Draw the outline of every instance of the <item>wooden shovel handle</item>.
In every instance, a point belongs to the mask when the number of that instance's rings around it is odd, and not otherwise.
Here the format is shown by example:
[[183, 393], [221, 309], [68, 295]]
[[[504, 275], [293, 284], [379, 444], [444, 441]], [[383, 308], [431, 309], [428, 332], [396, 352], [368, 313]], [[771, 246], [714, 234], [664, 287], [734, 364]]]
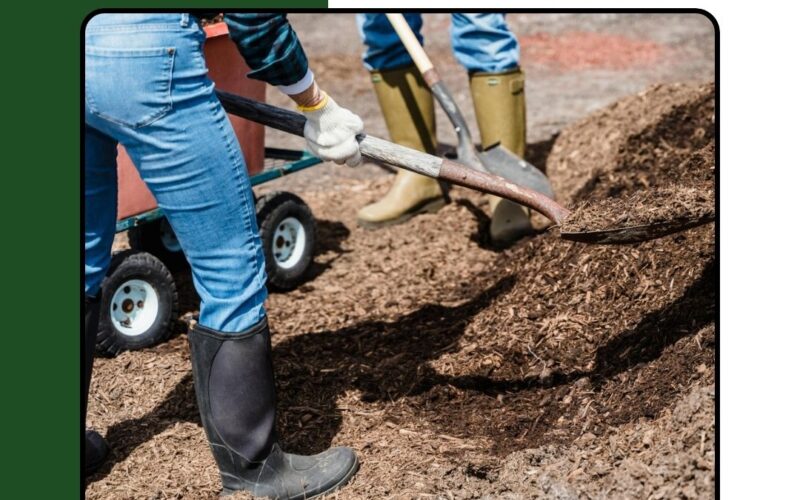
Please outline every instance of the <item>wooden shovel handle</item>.
[[386, 15], [409, 54], [428, 85], [432, 86], [440, 80], [439, 76], [421, 45], [402, 14], [396, 13], [387, 13]]
[[[555, 201], [536, 191], [522, 187], [494, 174], [476, 171], [459, 163], [434, 156], [378, 138], [363, 134], [357, 137], [361, 153], [364, 157], [433, 178], [438, 178], [451, 183], [486, 193], [499, 196], [521, 204], [541, 213], [558, 225], [569, 212]], [[224, 108], [230, 113], [285, 132], [302, 137], [306, 118], [301, 114], [218, 90], [217, 94]]]

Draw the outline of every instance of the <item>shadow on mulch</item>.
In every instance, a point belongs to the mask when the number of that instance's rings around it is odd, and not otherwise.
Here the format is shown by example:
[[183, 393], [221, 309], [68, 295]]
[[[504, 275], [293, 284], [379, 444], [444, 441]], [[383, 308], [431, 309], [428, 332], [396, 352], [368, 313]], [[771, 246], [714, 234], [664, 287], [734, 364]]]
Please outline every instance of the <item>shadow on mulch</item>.
[[[575, 427], [563, 438], [546, 438], [542, 433], [530, 432], [522, 439], [505, 431], [517, 420], [530, 427], [529, 415], [541, 415], [537, 421], [539, 429], [545, 429], [566, 412], [560, 401], [560, 394], [545, 395], [550, 391], [588, 377], [600, 400], [604, 391], [618, 391], [621, 384], [608, 381], [616, 375], [657, 359], [669, 347], [714, 321], [717, 264], [713, 260], [680, 298], [660, 310], [647, 315], [637, 326], [619, 335], [598, 350], [594, 370], [552, 374], [550, 378], [530, 377], [500, 380], [482, 376], [448, 376], [437, 373], [427, 362], [455, 348], [471, 318], [512, 287], [516, 279], [511, 276], [503, 278], [476, 294], [472, 300], [454, 307], [428, 304], [394, 322], [366, 322], [339, 330], [298, 335], [276, 344], [273, 349], [279, 390], [280, 418], [279, 426], [285, 446], [295, 452], [316, 453], [328, 448], [341, 427], [342, 415], [336, 400], [347, 391], [360, 390], [362, 402], [395, 401], [404, 397], [417, 418], [425, 418], [449, 435], [488, 438], [496, 443], [492, 451], [499, 455], [548, 443], [547, 439], [562, 442], [581, 434]], [[115, 463], [123, 461], [134, 449], [178, 422], [189, 421], [200, 425], [193, 389], [191, 374], [187, 374], [158, 406], [142, 417], [117, 423], [107, 430], [107, 439], [115, 444], [111, 461], [92, 480], [100, 480]], [[650, 400], [632, 401], [615, 410], [605, 421], [605, 425], [616, 425], [656, 415], [672, 398], [660, 397], [656, 406]], [[492, 414], [492, 426], [475, 425], [474, 414]], [[646, 381], [662, 386], [657, 389], [668, 393], [672, 380]], [[497, 395], [506, 395], [506, 402], [498, 401]], [[528, 396], [514, 398], [515, 393]], [[312, 421], [303, 417], [312, 414]]]
[[[492, 241], [490, 233], [491, 217], [486, 214], [490, 211], [487, 203], [484, 208], [477, 205], [471, 200], [467, 198], [459, 198], [452, 200], [454, 204], [464, 207], [475, 219], [475, 229], [469, 237], [472, 242], [482, 249], [490, 251], [498, 254], [516, 245], [524, 244], [530, 237], [536, 236], [545, 233], [547, 229], [542, 230], [538, 230], [534, 228], [531, 234], [523, 236], [516, 240], [501, 244]], [[478, 204], [484, 205], [482, 202]]]
[[[342, 248], [342, 243], [350, 236], [350, 231], [342, 222], [319, 219], [315, 222], [317, 226], [317, 247], [314, 260], [308, 270], [304, 280], [299, 287], [321, 275], [328, 270], [339, 257], [350, 251]], [[175, 280], [179, 296], [178, 317], [184, 317], [189, 313], [196, 321], [200, 303], [199, 297], [196, 293], [188, 265], [174, 267], [171, 271]], [[188, 321], [178, 322], [172, 337], [188, 332]], [[331, 254], [324, 262], [320, 262], [319, 256]], [[280, 291], [270, 290], [270, 293], [283, 293]]]
[[[328, 270], [339, 257], [351, 251], [342, 248], [342, 243], [347, 240], [351, 232], [342, 222], [322, 219], [316, 219], [317, 241], [317, 246], [315, 254], [315, 258], [308, 270], [304, 280], [300, 287], [318, 277]], [[319, 256], [325, 255], [332, 252], [332, 257], [326, 259], [325, 262], [320, 262]]]
[[662, 309], [646, 315], [635, 327], [618, 335], [597, 350], [594, 369], [590, 371], [555, 372], [544, 380], [539, 377], [525, 377], [517, 379], [496, 379], [484, 376], [460, 376], [452, 377], [435, 374], [421, 382], [407, 394], [416, 395], [429, 391], [435, 385], [447, 385], [466, 390], [477, 391], [493, 396], [537, 388], [549, 388], [570, 383], [584, 377], [589, 377], [596, 389], [600, 389], [608, 378], [629, 370], [635, 365], [652, 361], [659, 357], [667, 347], [686, 337], [694, 334], [705, 326], [714, 321], [716, 300], [714, 293], [717, 271], [716, 261], [710, 261], [697, 281], [679, 298]]
[[88, 483], [102, 480], [112, 469], [115, 464], [123, 461], [138, 447], [177, 423], [189, 421], [201, 425], [197, 408], [191, 372], [188, 372], [158, 406], [145, 415], [139, 418], [122, 421], [109, 427], [105, 434], [106, 441], [112, 444], [108, 460], [98, 472], [87, 478]]
[[504, 249], [492, 243], [489, 231], [491, 222], [491, 219], [484, 210], [477, 206], [470, 200], [466, 198], [454, 199], [454, 203], [467, 209], [475, 219], [476, 230], [470, 236], [470, 240], [476, 243], [480, 248], [496, 252], [500, 252]]
[[556, 141], [558, 138], [560, 133], [555, 133], [547, 139], [533, 143], [527, 143], [526, 146], [524, 156], [527, 161], [542, 171], [547, 173], [546, 167], [548, 158]]
[[[361, 392], [361, 401], [368, 402], [395, 400], [411, 393], [421, 381], [430, 377], [434, 373], [427, 363], [449, 350], [457, 350], [457, 345], [472, 317], [491, 304], [494, 299], [512, 288], [515, 281], [514, 277], [506, 277], [475, 294], [472, 299], [460, 305], [451, 307], [434, 304], [427, 304], [393, 322], [371, 321], [338, 330], [293, 336], [273, 347], [279, 389], [282, 436], [287, 447], [303, 453], [316, 453], [327, 448], [341, 427], [341, 411], [337, 407], [337, 398], [347, 391], [356, 390]], [[297, 424], [308, 412], [316, 416], [305, 429], [299, 429]]]
[[[502, 455], [543, 443], [541, 434], [532, 433], [520, 440], [517, 434], [497, 431], [514, 426], [521, 416], [540, 413], [539, 400], [552, 399], [542, 416], [541, 428], [545, 428], [566, 412], [558, 398], [538, 397], [586, 377], [597, 392], [618, 392], [627, 384], [606, 383], [610, 379], [638, 365], [644, 365], [656, 359], [669, 347], [714, 321], [716, 266], [713, 260], [680, 298], [660, 310], [647, 315], [637, 326], [620, 334], [597, 351], [595, 369], [586, 372], [556, 373], [545, 379], [535, 377], [501, 380], [478, 376], [449, 376], [438, 373], [426, 363], [450, 350], [454, 350], [471, 318], [514, 285], [514, 277], [503, 278], [465, 304], [453, 307], [428, 304], [395, 322], [367, 322], [336, 331], [295, 336], [277, 345], [275, 355], [282, 400], [282, 427], [290, 431], [283, 436], [288, 446], [305, 453], [316, 453], [328, 447], [340, 428], [341, 414], [336, 405], [337, 398], [349, 390], [359, 390], [363, 402], [392, 402], [404, 397], [410, 408], [419, 410], [413, 418], [426, 418], [448, 435], [472, 438], [482, 436], [496, 442], [492, 452]], [[604, 425], [616, 425], [657, 414], [680, 392], [672, 380], [637, 380], [636, 384], [656, 384], [659, 398], [646, 398], [611, 410]], [[316, 416], [311, 425], [299, 432], [296, 424], [309, 411]], [[492, 415], [492, 426], [476, 425], [475, 414]], [[528, 395], [499, 402], [497, 395]], [[568, 433], [573, 438], [580, 434], [580, 427]], [[682, 363], [681, 359], [669, 359], [667, 363]]]
[[[341, 413], [336, 404], [337, 397], [345, 391], [353, 388], [361, 390], [365, 401], [391, 398], [414, 387], [417, 379], [413, 374], [425, 368], [424, 363], [453, 347], [471, 318], [514, 284], [513, 278], [504, 278], [463, 305], [452, 307], [428, 304], [395, 322], [367, 322], [337, 331], [298, 335], [273, 346], [278, 392], [281, 436], [287, 448], [305, 453], [316, 453], [328, 448], [341, 425]], [[92, 482], [102, 479], [116, 463], [122, 461], [139, 446], [178, 422], [189, 421], [201, 425], [195, 399], [191, 374], [187, 374], [157, 407], [142, 417], [123, 421], [108, 428], [106, 438], [115, 445], [110, 459], [100, 472], [91, 477]], [[298, 424], [309, 411], [320, 417], [305, 430], [298, 431]], [[385, 385], [389, 376], [396, 384]]]
[[[588, 429], [598, 436], [608, 429], [644, 418], [654, 418], [676, 398], [682, 394], [682, 384], [691, 383], [688, 377], [699, 364], [713, 364], [714, 338], [706, 338], [700, 350], [691, 342], [679, 342], [694, 337], [715, 321], [717, 265], [711, 260], [697, 280], [675, 301], [647, 315], [634, 327], [619, 334], [597, 350], [593, 370], [551, 373], [548, 377], [532, 376], [510, 379], [499, 379], [483, 376], [450, 376], [430, 372], [411, 392], [411, 411], [417, 410], [444, 433], [466, 439], [481, 436], [493, 442], [491, 452], [502, 457], [512, 452], [544, 445], [570, 442], [586, 432], [586, 411], [591, 405], [598, 417]], [[439, 410], [429, 410], [438, 401]], [[485, 424], [490, 415], [491, 425]]]

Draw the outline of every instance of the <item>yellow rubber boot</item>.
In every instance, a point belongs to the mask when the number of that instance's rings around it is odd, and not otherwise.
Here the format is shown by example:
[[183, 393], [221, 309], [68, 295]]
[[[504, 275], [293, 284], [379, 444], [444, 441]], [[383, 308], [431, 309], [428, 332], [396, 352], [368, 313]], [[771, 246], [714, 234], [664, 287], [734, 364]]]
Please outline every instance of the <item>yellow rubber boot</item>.
[[[524, 74], [517, 68], [503, 73], [475, 73], [470, 76], [470, 86], [483, 148], [499, 143], [516, 155], [523, 159], [525, 151], [526, 127], [524, 84]], [[511, 244], [520, 238], [533, 233], [529, 210], [525, 207], [495, 196], [490, 196], [491, 219], [490, 234], [493, 243], [503, 246]]]
[[[372, 72], [372, 81], [392, 141], [398, 144], [434, 155], [436, 150], [434, 105], [432, 95], [417, 69], [412, 67], [393, 70]], [[373, 229], [384, 226], [401, 223], [420, 213], [436, 211], [446, 203], [439, 181], [398, 168], [394, 182], [388, 193], [378, 201], [362, 208], [358, 213], [358, 222], [362, 227]]]

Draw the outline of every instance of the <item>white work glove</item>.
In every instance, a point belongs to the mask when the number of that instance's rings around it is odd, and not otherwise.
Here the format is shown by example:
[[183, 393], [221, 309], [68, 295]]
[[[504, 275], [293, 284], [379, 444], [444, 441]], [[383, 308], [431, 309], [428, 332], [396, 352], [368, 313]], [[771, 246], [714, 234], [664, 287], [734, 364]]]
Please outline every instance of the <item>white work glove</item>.
[[350, 111], [341, 107], [329, 96], [325, 94], [322, 101], [317, 106], [297, 108], [305, 115], [307, 120], [304, 129], [304, 135], [310, 151], [319, 158], [341, 164], [345, 163], [353, 168], [361, 162], [361, 154], [355, 136], [363, 132], [363, 122], [359, 117]]

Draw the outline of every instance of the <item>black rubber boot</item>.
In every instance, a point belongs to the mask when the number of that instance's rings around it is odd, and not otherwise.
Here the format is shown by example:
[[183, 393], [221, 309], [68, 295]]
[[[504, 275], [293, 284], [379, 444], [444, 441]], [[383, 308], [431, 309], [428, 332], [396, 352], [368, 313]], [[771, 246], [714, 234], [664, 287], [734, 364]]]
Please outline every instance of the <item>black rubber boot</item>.
[[95, 344], [98, 326], [100, 300], [99, 296], [95, 298], [84, 298], [84, 322], [83, 365], [83, 381], [81, 389], [81, 420], [84, 433], [84, 459], [83, 468], [85, 476], [95, 472], [104, 462], [108, 454], [108, 446], [104, 439], [95, 431], [87, 430], [85, 425], [88, 399], [88, 394], [91, 378]]
[[355, 473], [358, 467], [358, 460], [352, 448], [337, 447], [313, 456], [303, 456], [284, 453], [276, 441], [275, 422], [276, 401], [268, 323], [265, 319], [248, 331], [233, 335], [224, 335], [201, 326], [195, 327], [189, 335], [195, 388], [202, 422], [220, 471], [223, 487], [223, 495], [244, 489], [255, 496], [284, 500], [310, 498], [333, 491], [346, 483]]

